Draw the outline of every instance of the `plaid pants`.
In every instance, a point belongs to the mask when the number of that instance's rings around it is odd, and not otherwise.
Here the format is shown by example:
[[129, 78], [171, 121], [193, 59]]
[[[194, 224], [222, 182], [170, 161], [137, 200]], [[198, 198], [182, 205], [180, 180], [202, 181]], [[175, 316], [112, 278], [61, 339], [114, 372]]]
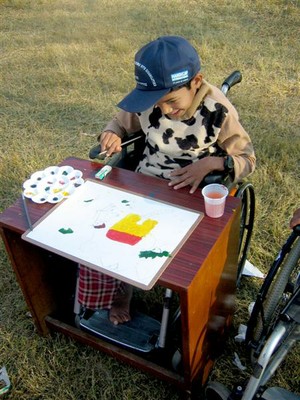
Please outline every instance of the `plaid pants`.
[[112, 305], [115, 296], [118, 291], [122, 292], [124, 289], [124, 283], [121, 281], [104, 274], [98, 272], [85, 266], [81, 265], [79, 267], [79, 276], [78, 299], [79, 303], [85, 307], [92, 310], [99, 309], [110, 309]]

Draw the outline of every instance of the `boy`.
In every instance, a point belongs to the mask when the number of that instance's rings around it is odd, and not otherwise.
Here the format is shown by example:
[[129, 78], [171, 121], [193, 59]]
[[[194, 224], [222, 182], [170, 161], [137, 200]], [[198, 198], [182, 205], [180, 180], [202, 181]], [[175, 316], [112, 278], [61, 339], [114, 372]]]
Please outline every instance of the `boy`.
[[[107, 150], [108, 156], [121, 150], [121, 140], [125, 135], [142, 130], [145, 134], [145, 149], [136, 171], [168, 180], [168, 185], [176, 190], [190, 185], [190, 193], [194, 194], [205, 176], [213, 171], [224, 171], [230, 174], [234, 181], [238, 181], [254, 171], [256, 161], [251, 140], [239, 122], [237, 111], [220, 90], [206, 82], [200, 72], [200, 60], [196, 51], [186, 39], [176, 36], [163, 36], [142, 47], [135, 56], [135, 70], [136, 88], [123, 99], [118, 105], [121, 109], [99, 137], [102, 151]], [[79, 277], [79, 302], [88, 309], [110, 308], [109, 317], [114, 324], [122, 323], [130, 320], [129, 308], [132, 288], [128, 285], [114, 279], [81, 266]]]

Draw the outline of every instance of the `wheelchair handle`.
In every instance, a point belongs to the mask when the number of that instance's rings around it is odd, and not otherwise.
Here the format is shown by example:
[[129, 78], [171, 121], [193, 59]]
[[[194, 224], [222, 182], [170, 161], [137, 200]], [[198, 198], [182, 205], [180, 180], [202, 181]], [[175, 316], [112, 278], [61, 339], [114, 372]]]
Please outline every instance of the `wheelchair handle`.
[[238, 70], [236, 70], [230, 74], [224, 81], [222, 84], [221, 89], [224, 94], [227, 95], [228, 92], [233, 86], [242, 81], [242, 75], [240, 71]]
[[300, 224], [299, 224], [295, 226], [294, 225], [293, 232], [298, 236], [300, 236]]

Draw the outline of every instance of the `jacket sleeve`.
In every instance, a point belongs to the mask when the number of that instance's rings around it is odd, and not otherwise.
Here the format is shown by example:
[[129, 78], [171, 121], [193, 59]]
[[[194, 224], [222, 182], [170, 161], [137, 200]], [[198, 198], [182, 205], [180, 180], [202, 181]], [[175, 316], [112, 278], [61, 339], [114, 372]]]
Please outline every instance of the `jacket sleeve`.
[[[125, 111], [121, 110], [115, 116], [106, 126], [103, 131], [111, 131], [115, 133], [121, 138], [122, 138], [130, 134], [138, 131], [141, 130], [141, 127], [138, 116], [134, 113], [129, 113]], [[101, 135], [101, 133], [98, 137], [98, 141]]]
[[219, 146], [229, 155], [231, 155], [234, 161], [234, 180], [239, 181], [254, 172], [256, 163], [256, 159], [251, 139], [240, 123], [238, 119], [237, 113], [233, 112], [230, 110], [224, 121], [219, 135], [218, 142]]
[[241, 180], [255, 171], [256, 159], [252, 143], [248, 134], [240, 123], [238, 113], [236, 109], [225, 95], [221, 91], [221, 90], [211, 85], [210, 84], [211, 91], [209, 95], [222, 104], [227, 108], [228, 112], [222, 124], [218, 139], [218, 144], [228, 155], [232, 156], [234, 163], [234, 179], [236, 182]]

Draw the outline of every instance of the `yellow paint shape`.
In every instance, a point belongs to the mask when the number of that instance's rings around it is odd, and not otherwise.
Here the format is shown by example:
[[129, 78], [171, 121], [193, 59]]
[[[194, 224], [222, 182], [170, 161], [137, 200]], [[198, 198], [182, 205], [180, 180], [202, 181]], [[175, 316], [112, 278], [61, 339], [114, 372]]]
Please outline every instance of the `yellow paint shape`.
[[143, 237], [146, 235], [157, 225], [158, 221], [153, 220], [149, 219], [145, 220], [142, 224], [137, 223], [141, 220], [141, 216], [137, 214], [128, 214], [128, 215], [118, 222], [111, 227], [110, 229], [141, 237]]

